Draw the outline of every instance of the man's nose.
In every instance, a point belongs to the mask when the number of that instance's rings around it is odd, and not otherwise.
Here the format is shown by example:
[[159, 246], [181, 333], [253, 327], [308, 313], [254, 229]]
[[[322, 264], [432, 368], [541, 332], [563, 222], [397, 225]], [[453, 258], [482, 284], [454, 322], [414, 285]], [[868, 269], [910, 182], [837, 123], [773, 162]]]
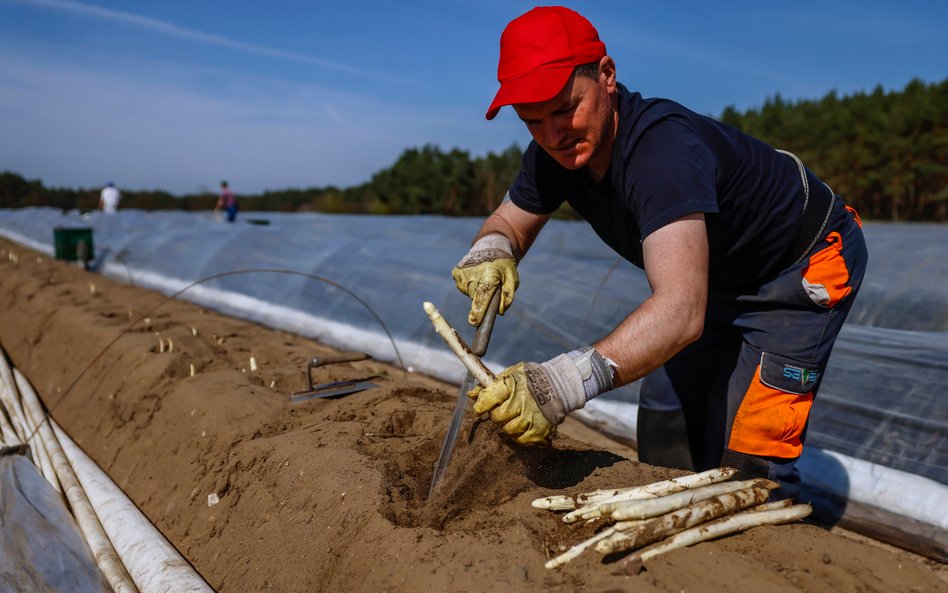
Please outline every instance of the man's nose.
[[551, 117], [545, 119], [543, 122], [543, 137], [545, 145], [553, 147], [558, 147], [563, 142], [565, 135], [565, 126], [556, 118]]

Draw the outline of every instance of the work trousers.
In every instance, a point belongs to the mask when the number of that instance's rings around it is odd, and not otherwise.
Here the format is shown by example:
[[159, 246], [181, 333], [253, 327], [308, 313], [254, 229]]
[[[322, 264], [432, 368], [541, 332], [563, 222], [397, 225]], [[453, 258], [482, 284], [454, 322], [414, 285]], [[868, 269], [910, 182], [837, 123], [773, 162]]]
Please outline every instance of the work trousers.
[[802, 451], [810, 410], [823, 378], [830, 353], [862, 282], [868, 258], [858, 214], [836, 197], [822, 238], [802, 260], [749, 294], [710, 293], [702, 336], [642, 380], [638, 425], [639, 460], [650, 464], [699, 471], [725, 465], [736, 467], [743, 477], [768, 477], [782, 486], [771, 494], [773, 498], [799, 498], [801, 477], [795, 465]]

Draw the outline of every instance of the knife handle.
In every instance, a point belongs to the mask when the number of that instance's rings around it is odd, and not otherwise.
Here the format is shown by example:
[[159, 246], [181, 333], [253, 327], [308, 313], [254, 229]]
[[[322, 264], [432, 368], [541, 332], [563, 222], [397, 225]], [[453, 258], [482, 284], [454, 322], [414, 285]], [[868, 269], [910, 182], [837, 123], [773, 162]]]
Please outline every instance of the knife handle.
[[476, 330], [471, 347], [471, 351], [480, 358], [486, 353], [492, 330], [499, 308], [501, 293], [501, 286], [498, 286], [489, 304], [484, 317], [480, 325]]

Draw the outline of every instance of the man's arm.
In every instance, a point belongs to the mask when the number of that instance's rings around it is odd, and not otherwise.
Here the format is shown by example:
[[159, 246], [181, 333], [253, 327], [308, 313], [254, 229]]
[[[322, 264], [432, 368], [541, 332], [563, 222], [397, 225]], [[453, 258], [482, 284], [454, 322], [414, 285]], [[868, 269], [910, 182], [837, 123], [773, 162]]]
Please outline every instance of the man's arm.
[[499, 207], [486, 219], [478, 233], [470, 250], [452, 270], [452, 276], [459, 290], [473, 299], [467, 322], [474, 326], [479, 326], [496, 291], [500, 289], [501, 295], [498, 311], [502, 316], [513, 301], [515, 292], [520, 283], [516, 267], [550, 216], [532, 214], [520, 208], [506, 197]]
[[506, 197], [498, 208], [486, 219], [475, 238], [475, 242], [486, 235], [493, 233], [499, 233], [505, 236], [509, 240], [514, 251], [513, 255], [518, 262], [522, 259], [551, 215], [541, 215], [530, 213], [517, 206]]
[[643, 242], [644, 266], [653, 294], [621, 322], [615, 330], [594, 345], [597, 352], [618, 365], [612, 387], [618, 387], [642, 377], [664, 363], [686, 346], [700, 337], [703, 330], [708, 284], [708, 245], [704, 214], [696, 213], [684, 217], [653, 232]]
[[[582, 347], [542, 363], [521, 363], [505, 369], [489, 387], [475, 387], [468, 395], [475, 400], [474, 409], [477, 414], [489, 412], [491, 419], [522, 444], [545, 442], [569, 412], [583, 407], [588, 400], [603, 392], [638, 379], [656, 368], [699, 337], [702, 332], [707, 298], [708, 248], [704, 215], [697, 213], [683, 217], [647, 236], [643, 248], [645, 267], [653, 294], [612, 332], [592, 347]], [[611, 368], [610, 362], [616, 363], [618, 368]]]

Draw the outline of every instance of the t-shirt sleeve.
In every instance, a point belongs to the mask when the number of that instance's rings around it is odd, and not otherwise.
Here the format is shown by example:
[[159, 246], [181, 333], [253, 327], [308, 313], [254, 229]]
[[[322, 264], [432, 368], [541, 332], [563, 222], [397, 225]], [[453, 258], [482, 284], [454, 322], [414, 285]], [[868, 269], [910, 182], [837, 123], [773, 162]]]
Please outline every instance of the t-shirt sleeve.
[[562, 185], [554, 181], [553, 166], [552, 159], [532, 140], [523, 156], [521, 169], [508, 191], [508, 195], [513, 203], [525, 211], [535, 214], [549, 214], [555, 211], [566, 199], [562, 189]]
[[718, 165], [716, 157], [701, 139], [683, 124], [672, 120], [666, 120], [655, 125], [643, 135], [635, 151], [634, 162], [626, 169], [628, 177], [626, 186], [630, 194], [623, 197], [628, 200], [639, 224], [642, 240], [658, 229], [686, 215], [697, 212], [708, 213], [719, 213], [716, 184]]

